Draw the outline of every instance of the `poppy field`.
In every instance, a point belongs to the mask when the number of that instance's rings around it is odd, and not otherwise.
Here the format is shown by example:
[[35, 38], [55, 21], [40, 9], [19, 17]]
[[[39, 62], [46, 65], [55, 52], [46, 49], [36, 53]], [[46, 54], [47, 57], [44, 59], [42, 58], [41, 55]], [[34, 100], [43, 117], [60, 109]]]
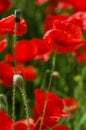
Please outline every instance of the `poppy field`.
[[86, 0], [24, 0], [0, 0], [0, 130], [86, 130]]

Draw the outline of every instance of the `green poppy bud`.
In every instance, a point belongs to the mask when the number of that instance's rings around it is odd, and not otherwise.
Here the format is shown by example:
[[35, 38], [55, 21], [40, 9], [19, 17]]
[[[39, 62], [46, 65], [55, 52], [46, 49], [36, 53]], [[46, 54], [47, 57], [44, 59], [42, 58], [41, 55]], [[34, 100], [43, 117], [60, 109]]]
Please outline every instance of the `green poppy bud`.
[[14, 14], [15, 16], [15, 20], [16, 24], [18, 22], [20, 22], [21, 10], [22, 9], [16, 9]]
[[13, 77], [13, 84], [18, 87], [22, 87], [24, 81], [22, 76], [18, 74], [15, 74]]
[[54, 71], [52, 75], [53, 75], [53, 77], [59, 78], [60, 76], [59, 72], [55, 71]]

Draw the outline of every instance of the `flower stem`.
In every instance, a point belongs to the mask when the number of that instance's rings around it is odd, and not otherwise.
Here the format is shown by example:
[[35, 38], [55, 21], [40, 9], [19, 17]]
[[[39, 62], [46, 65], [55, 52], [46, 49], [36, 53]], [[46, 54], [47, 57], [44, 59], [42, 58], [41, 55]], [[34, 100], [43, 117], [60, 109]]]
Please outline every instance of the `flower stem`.
[[30, 130], [29, 117], [28, 105], [27, 100], [26, 92], [24, 88], [24, 84], [25, 84], [22, 76], [18, 74], [15, 74], [13, 78], [14, 85], [19, 88], [22, 95], [23, 100], [25, 108], [26, 115], [27, 125], [27, 130]]
[[[14, 58], [14, 74], [16, 74], [16, 67], [17, 63], [16, 58], [16, 44], [17, 38], [16, 33], [17, 29], [17, 25], [18, 21], [17, 23], [15, 19], [16, 19], [16, 14], [17, 14], [15, 9], [15, 13], [14, 26], [14, 30], [13, 43], [14, 48], [13, 52]], [[14, 123], [15, 120], [15, 100], [16, 86], [14, 82], [13, 83], [13, 89], [12, 94], [13, 92], [12, 105], [12, 117]], [[14, 126], [13, 125], [12, 130], [14, 130]]]
[[[12, 118], [14, 122], [15, 120], [15, 93], [16, 89], [14, 88], [16, 87], [13, 83], [13, 89], [12, 94], [13, 92], [12, 104]], [[13, 128], [13, 130], [14, 130], [14, 129]]]
[[14, 49], [13, 53], [14, 57], [14, 73], [16, 73], [16, 67], [17, 63], [16, 58], [16, 44], [17, 38], [16, 33], [17, 23], [15, 21], [14, 30], [14, 44], [13, 42]]
[[49, 82], [48, 86], [45, 100], [44, 104], [43, 113], [41, 119], [39, 130], [42, 130], [42, 127], [44, 118], [47, 105], [48, 101], [48, 93], [50, 89], [52, 81], [54, 68], [55, 68], [56, 54], [57, 53], [55, 53], [53, 58], [51, 71], [50, 76]]
[[4, 101], [6, 105], [6, 113], [8, 113], [8, 103], [6, 95], [4, 98]]
[[43, 78], [42, 83], [40, 88], [42, 89], [40, 90], [44, 90], [45, 82], [46, 82], [47, 74], [51, 72], [48, 70], [46, 70], [43, 75]]
[[20, 86], [19, 88], [21, 92], [24, 103], [26, 115], [27, 123], [27, 130], [30, 130], [29, 117], [28, 104], [27, 106], [28, 102], [27, 104], [27, 98], [25, 90], [23, 84], [21, 88]]
[[36, 127], [40, 120], [40, 116], [39, 116], [35, 123], [35, 127]]
[[6, 112], [7, 114], [8, 112], [8, 104], [6, 95], [2, 94], [0, 94], [0, 109], [4, 109]]
[[[13, 53], [14, 57], [14, 75], [16, 72], [16, 63], [17, 65], [16, 60], [16, 38], [17, 40], [16, 31], [17, 23], [15, 21], [14, 28], [14, 34], [13, 38], [14, 42], [13, 41], [14, 49]], [[14, 122], [15, 120], [15, 97], [16, 87], [14, 83], [13, 84], [13, 89], [12, 94], [13, 92], [12, 105], [12, 118]], [[14, 127], [12, 127], [12, 130], [14, 130]]]

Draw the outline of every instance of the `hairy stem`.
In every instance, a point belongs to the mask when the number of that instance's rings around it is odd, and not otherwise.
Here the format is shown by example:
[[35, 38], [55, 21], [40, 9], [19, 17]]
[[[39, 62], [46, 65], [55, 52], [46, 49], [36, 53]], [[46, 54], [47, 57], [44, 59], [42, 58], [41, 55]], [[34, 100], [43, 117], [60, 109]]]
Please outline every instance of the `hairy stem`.
[[27, 122], [28, 130], [30, 130], [29, 117], [28, 104], [27, 106], [28, 102], [27, 104], [27, 98], [25, 90], [23, 84], [21, 88], [20, 86], [19, 88], [21, 92], [24, 104], [25, 108], [26, 116]]
[[[14, 74], [16, 74], [16, 38], [17, 40], [16, 31], [17, 23], [15, 21], [14, 32], [13, 40], [14, 42], [13, 41], [14, 49], [13, 54], [14, 56]], [[13, 84], [13, 89], [12, 94], [13, 92], [12, 105], [12, 118], [14, 122], [15, 120], [15, 97], [16, 87], [14, 83]], [[14, 130], [14, 127], [11, 129]]]

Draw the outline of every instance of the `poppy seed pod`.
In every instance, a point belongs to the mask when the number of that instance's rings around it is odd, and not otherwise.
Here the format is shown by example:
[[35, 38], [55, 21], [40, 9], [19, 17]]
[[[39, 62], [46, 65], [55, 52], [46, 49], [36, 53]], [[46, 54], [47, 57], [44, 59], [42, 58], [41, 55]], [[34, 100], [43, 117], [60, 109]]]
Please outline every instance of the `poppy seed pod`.
[[14, 13], [15, 17], [15, 22], [17, 22], [15, 23], [20, 22], [21, 10], [22, 9], [16, 9]]
[[18, 74], [15, 74], [13, 77], [13, 84], [18, 87], [22, 87], [24, 81], [22, 76]]
[[53, 75], [52, 73], [53, 77], [59, 78], [60, 76], [59, 72], [55, 71], [53, 71]]

